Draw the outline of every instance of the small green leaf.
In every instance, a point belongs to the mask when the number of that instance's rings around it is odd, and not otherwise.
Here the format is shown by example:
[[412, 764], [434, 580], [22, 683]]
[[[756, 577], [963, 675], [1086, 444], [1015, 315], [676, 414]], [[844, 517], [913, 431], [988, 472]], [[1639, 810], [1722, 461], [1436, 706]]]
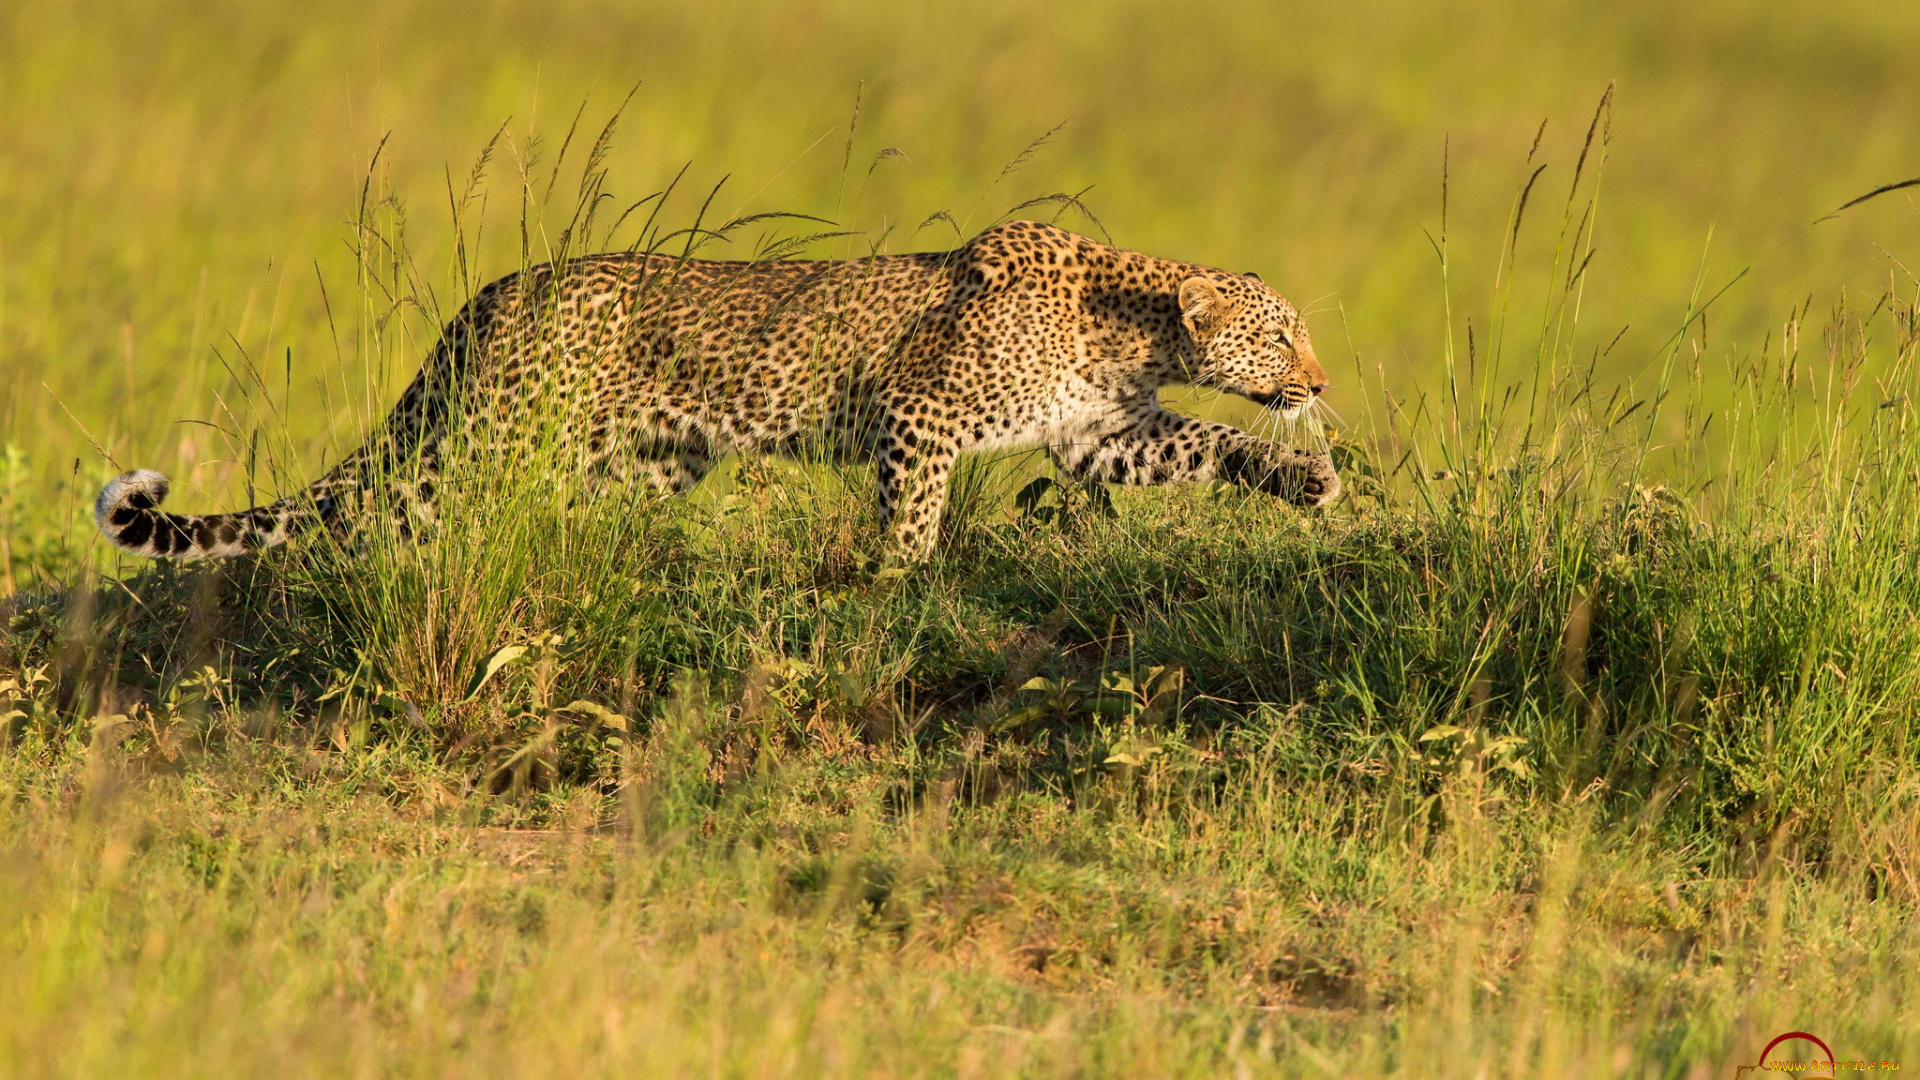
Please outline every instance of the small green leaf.
[[1337, 443], [1329, 449], [1329, 456], [1336, 469], [1341, 473], [1344, 481], [1350, 474], [1373, 478], [1378, 476], [1378, 472], [1364, 450], [1352, 444], [1346, 443]]
[[471, 701], [476, 697], [482, 687], [503, 667], [527, 653], [529, 648], [519, 645], [511, 645], [498, 650], [487, 662], [484, 670], [471, 686], [464, 700]]
[[580, 698], [563, 706], [559, 711], [575, 713], [592, 717], [599, 724], [624, 732], [631, 732], [631, 723], [628, 718], [601, 705]]
[[1043, 476], [1028, 483], [1015, 496], [1016, 507], [1023, 514], [1031, 515], [1039, 506], [1040, 502], [1056, 485], [1052, 478]]
[[1097, 480], [1086, 482], [1083, 486], [1087, 507], [1093, 512], [1105, 518], [1117, 518], [1118, 514], [1112, 503], [1111, 494], [1106, 484]]
[[1110, 765], [1118, 764], [1140, 767], [1148, 760], [1162, 752], [1160, 745], [1128, 738], [1117, 741], [1110, 749], [1104, 763]]
[[1049, 714], [1049, 710], [1043, 705], [1029, 705], [1008, 713], [998, 718], [993, 725], [993, 731], [997, 734], [1017, 729], [1029, 723], [1045, 719]]
[[1453, 725], [1440, 725], [1430, 729], [1419, 737], [1419, 741], [1423, 743], [1441, 739], [1458, 737], [1465, 734], [1464, 729]]

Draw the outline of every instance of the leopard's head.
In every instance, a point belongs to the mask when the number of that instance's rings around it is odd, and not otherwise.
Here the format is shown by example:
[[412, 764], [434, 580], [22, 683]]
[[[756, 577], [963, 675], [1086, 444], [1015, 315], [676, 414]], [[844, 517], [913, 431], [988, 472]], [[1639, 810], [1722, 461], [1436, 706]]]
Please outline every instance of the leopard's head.
[[1178, 293], [1182, 322], [1194, 345], [1189, 362], [1191, 381], [1212, 385], [1277, 410], [1292, 420], [1329, 386], [1329, 377], [1315, 357], [1305, 322], [1293, 306], [1254, 275], [1224, 275], [1194, 276], [1182, 281]]

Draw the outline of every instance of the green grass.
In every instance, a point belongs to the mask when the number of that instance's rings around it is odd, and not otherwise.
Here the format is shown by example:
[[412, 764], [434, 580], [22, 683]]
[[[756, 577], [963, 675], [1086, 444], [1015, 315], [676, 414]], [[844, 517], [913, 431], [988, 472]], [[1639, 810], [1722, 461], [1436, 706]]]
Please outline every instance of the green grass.
[[[1608, 1075], [1723, 1070], [1774, 1030], [1812, 1029], [1849, 1055], [1900, 1057], [1912, 1043], [1913, 851], [1920, 810], [1912, 774], [1915, 567], [1886, 552], [1914, 523], [1838, 507], [1840, 527], [1811, 542], [1791, 528], [1707, 531], [1659, 501], [1540, 510], [1532, 486], [1488, 489], [1439, 513], [1412, 507], [1306, 521], [1254, 498], [1196, 490], [1118, 499], [1120, 515], [1074, 528], [984, 523], [937, 573], [871, 581], [844, 548], [856, 497], [815, 489], [806, 514], [789, 512], [802, 476], [752, 491], [735, 513], [671, 504], [637, 525], [623, 512], [576, 521], [481, 583], [442, 573], [451, 535], [406, 564], [299, 560], [139, 577], [100, 597], [87, 617], [35, 610], [57, 681], [22, 700], [7, 764], [7, 1029], [0, 1046], [14, 1072], [657, 1072], [1215, 1074], [1225, 1070]], [[500, 641], [534, 646], [467, 701], [425, 658], [466, 647], [471, 681]], [[511, 580], [526, 586], [482, 624], [431, 619]], [[642, 535], [608, 566], [606, 538]], [[1586, 646], [1566, 627], [1586, 607]]]
[[[1114, 1075], [1729, 1076], [1780, 1031], [1814, 1031], [1846, 1059], [1914, 1058], [1920, 876], [1920, 447], [1913, 424], [1920, 313], [1906, 190], [1799, 231], [1853, 195], [1909, 175], [1919, 18], [1883, 4], [1802, 9], [1388, 5], [1370, 16], [1223, 7], [656, 8], [228, 8], [157, 1], [0, 11], [0, 424], [0, 819], [0, 1072], [9, 1075]], [[595, 133], [643, 75], [600, 168], [624, 204], [697, 161], [661, 220], [684, 226], [725, 171], [719, 212], [791, 208], [860, 228], [814, 254], [935, 247], [997, 215], [1030, 197], [1079, 190], [1120, 244], [1261, 273], [1315, 312], [1350, 496], [1312, 515], [1219, 486], [1011, 497], [1045, 467], [1029, 454], [967, 463], [940, 560], [924, 570], [885, 569], [867, 469], [736, 459], [687, 500], [575, 495], [559, 454], [457, 466], [431, 543], [374, 532], [344, 550], [323, 540], [216, 566], [135, 565], [93, 541], [88, 508], [111, 458], [173, 472], [188, 511], [296, 487], [373, 422], [473, 284], [559, 246]], [[516, 116], [468, 199], [470, 165], [506, 114]], [[1181, 405], [1235, 415], [1232, 402], [1180, 394]]]

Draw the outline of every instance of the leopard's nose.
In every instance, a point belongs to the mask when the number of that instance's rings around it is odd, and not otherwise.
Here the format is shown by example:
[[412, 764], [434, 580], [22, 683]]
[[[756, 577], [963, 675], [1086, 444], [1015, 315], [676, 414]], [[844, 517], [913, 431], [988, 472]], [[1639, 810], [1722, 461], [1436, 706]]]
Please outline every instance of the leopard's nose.
[[1319, 396], [1330, 387], [1330, 383], [1323, 381], [1311, 383], [1309, 387], [1311, 392], [1315, 397]]

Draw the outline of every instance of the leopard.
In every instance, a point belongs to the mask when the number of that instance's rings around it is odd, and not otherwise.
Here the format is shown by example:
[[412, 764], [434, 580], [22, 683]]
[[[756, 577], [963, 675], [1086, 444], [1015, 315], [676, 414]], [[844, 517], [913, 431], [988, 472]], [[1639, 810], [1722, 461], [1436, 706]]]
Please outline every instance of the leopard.
[[392, 514], [404, 528], [430, 527], [448, 447], [459, 440], [510, 455], [528, 451], [536, 416], [549, 417], [548, 436], [575, 452], [588, 487], [664, 495], [688, 492], [728, 451], [872, 461], [886, 543], [903, 561], [923, 563], [937, 552], [951, 474], [961, 453], [1044, 446], [1060, 475], [1078, 481], [1144, 486], [1221, 480], [1310, 509], [1337, 499], [1342, 483], [1328, 452], [1293, 447], [1165, 407], [1160, 390], [1175, 383], [1218, 388], [1294, 421], [1330, 387], [1301, 312], [1259, 277], [1127, 250], [1045, 223], [1021, 220], [990, 227], [951, 251], [827, 259], [709, 259], [644, 250], [585, 256], [525, 268], [484, 285], [458, 312], [382, 424], [355, 450], [301, 491], [269, 503], [227, 513], [183, 514], [162, 510], [170, 481], [155, 470], [127, 471], [104, 484], [94, 510], [104, 538], [129, 553], [165, 559], [224, 558], [280, 545], [316, 527], [347, 535], [370, 518]]

